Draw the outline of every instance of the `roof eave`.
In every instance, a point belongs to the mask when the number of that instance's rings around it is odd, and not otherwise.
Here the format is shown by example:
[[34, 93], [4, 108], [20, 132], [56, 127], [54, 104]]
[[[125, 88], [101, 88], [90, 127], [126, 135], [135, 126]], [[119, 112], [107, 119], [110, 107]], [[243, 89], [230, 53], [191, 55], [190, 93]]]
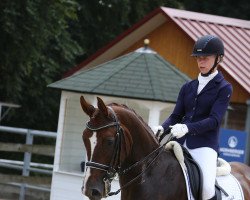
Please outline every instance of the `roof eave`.
[[61, 91], [64, 91], [76, 93], [85, 94], [98, 95], [102, 95], [111, 97], [115, 97], [126, 98], [139, 100], [154, 101], [168, 103], [176, 103], [176, 101], [172, 100], [161, 99], [153, 98], [144, 98], [135, 96], [123, 95], [110, 94], [99, 92], [98, 94], [97, 92], [81, 91], [68, 89], [64, 89], [56, 87], [50, 87]]

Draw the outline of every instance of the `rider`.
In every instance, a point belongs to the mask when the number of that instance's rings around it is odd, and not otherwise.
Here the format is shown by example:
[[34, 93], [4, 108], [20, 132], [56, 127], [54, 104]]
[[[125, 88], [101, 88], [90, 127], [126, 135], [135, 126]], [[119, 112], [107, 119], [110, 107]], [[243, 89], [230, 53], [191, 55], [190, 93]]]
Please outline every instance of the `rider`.
[[221, 72], [218, 72], [217, 68], [219, 63], [222, 62], [224, 54], [224, 46], [222, 41], [219, 37], [212, 35], [206, 35], [199, 38], [196, 42], [191, 56], [195, 57], [200, 72], [197, 79], [191, 81], [183, 85], [179, 93], [175, 108], [172, 113], [160, 127], [161, 133], [170, 128], [172, 134], [180, 144], [184, 145], [199, 165], [203, 173], [203, 187], [202, 200], [211, 200], [216, 199], [215, 188], [216, 168], [218, 148], [219, 148], [219, 128], [229, 103], [232, 92], [232, 86], [224, 78]]

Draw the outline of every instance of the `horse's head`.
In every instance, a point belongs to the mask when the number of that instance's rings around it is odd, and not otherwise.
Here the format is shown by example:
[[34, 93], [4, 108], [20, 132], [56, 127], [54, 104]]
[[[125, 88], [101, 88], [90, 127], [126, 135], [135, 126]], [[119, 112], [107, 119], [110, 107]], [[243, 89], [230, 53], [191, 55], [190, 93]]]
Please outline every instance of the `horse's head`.
[[81, 96], [80, 100], [83, 111], [91, 118], [86, 124], [86, 128], [83, 132], [83, 140], [87, 153], [88, 161], [86, 164], [87, 168], [85, 176], [84, 189], [85, 195], [94, 200], [100, 199], [107, 196], [110, 191], [110, 184], [126, 156], [130, 153], [132, 144], [132, 139], [130, 135], [127, 131], [122, 128], [117, 116], [113, 109], [111, 107], [107, 107], [101, 99], [97, 97], [98, 103], [98, 108], [96, 108], [92, 105], [86, 102], [84, 98]]

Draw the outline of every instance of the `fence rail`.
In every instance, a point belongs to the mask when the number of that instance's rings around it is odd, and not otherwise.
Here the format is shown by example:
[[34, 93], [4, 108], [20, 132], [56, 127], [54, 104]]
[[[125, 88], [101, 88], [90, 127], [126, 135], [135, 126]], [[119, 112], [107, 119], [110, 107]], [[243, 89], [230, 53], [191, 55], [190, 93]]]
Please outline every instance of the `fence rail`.
[[[43, 174], [51, 175], [52, 173], [53, 165], [46, 164], [42, 163], [32, 163], [31, 160], [32, 154], [36, 154], [50, 156], [54, 156], [55, 148], [53, 145], [33, 145], [33, 138], [34, 136], [54, 138], [55, 139], [57, 134], [54, 132], [36, 130], [20, 128], [10, 127], [4, 126], [0, 126], [0, 132], [5, 132], [26, 135], [26, 144], [12, 143], [6, 143], [0, 142], [0, 151], [9, 152], [19, 152], [24, 153], [24, 160], [22, 161], [12, 160], [0, 159], [0, 167], [21, 170], [22, 172], [22, 176], [18, 175], [12, 175], [0, 174], [0, 184], [5, 185], [4, 188], [7, 188], [12, 185], [12, 186], [19, 187], [19, 200], [24, 200], [26, 194], [30, 193], [28, 189], [34, 189], [42, 191], [50, 192], [51, 177], [45, 177], [37, 176], [39, 177], [29, 176], [31, 172], [35, 172]], [[45, 184], [49, 187], [44, 187]]]
[[4, 126], [0, 126], [0, 131], [5, 132], [14, 133], [18, 134], [27, 135], [29, 133], [34, 136], [40, 136], [45, 137], [56, 138], [57, 133], [55, 132], [44, 131], [38, 130], [29, 129], [19, 128]]
[[[30, 165], [32, 167], [44, 168], [52, 170], [53, 169], [53, 165], [52, 164], [48, 164], [40, 163], [31, 162]], [[0, 159], [0, 163], [4, 163], [9, 164], [19, 165], [23, 166], [24, 164], [24, 162], [22, 161], [10, 160], [4, 159]]]

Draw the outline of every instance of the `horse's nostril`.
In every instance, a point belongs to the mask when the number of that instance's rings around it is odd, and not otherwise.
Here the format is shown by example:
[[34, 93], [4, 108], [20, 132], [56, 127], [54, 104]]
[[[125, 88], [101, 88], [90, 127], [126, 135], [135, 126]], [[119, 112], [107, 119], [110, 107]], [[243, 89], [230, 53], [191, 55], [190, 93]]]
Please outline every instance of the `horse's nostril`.
[[96, 189], [92, 189], [92, 196], [101, 196], [101, 193]]

